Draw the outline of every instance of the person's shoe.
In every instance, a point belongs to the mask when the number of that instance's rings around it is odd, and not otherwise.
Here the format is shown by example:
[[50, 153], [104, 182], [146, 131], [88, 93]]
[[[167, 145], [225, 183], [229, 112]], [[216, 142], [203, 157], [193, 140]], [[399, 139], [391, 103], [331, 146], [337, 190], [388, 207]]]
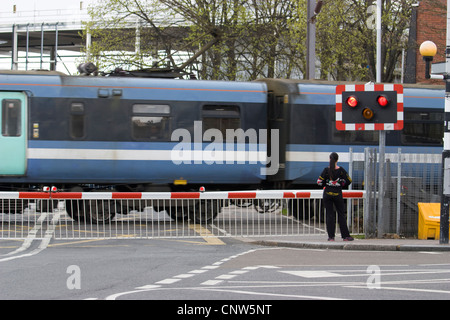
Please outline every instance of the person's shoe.
[[335, 241], [335, 239], [333, 238], [328, 238], [328, 241]]
[[354, 238], [350, 236], [345, 238], [344, 237], [343, 241], [353, 241], [354, 239]]

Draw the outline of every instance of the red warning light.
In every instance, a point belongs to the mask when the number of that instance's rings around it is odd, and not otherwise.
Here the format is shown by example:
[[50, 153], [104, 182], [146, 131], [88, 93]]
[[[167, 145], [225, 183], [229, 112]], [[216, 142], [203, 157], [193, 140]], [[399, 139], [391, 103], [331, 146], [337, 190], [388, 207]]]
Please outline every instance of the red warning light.
[[386, 107], [387, 106], [389, 102], [387, 98], [384, 96], [382, 95], [377, 98], [377, 100], [378, 104], [383, 107]]
[[346, 101], [346, 102], [350, 107], [355, 108], [358, 104], [358, 99], [354, 96], [349, 96]]

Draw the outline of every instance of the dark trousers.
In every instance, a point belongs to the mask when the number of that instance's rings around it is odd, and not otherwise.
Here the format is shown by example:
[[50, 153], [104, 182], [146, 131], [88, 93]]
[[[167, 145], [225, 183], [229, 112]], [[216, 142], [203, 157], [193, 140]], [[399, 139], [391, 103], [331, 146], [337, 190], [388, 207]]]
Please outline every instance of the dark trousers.
[[339, 226], [341, 233], [342, 239], [350, 236], [346, 220], [345, 210], [345, 206], [343, 198], [341, 192], [337, 195], [330, 195], [324, 192], [323, 198], [324, 202], [324, 206], [326, 211], [326, 224], [328, 236], [330, 238], [334, 238], [336, 229], [336, 215], [333, 206], [336, 208], [338, 219]]

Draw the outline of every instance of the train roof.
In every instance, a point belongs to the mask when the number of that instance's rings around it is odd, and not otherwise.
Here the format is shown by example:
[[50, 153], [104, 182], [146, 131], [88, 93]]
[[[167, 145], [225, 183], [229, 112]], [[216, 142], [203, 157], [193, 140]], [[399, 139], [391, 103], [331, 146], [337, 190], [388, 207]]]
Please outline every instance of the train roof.
[[[336, 86], [344, 84], [366, 84], [361, 82], [338, 82], [315, 80], [302, 80], [280, 79], [260, 79], [259, 81], [266, 83], [269, 91], [273, 91], [277, 95], [289, 95], [291, 104], [332, 105], [336, 103]], [[405, 107], [420, 108], [432, 108], [443, 109], [445, 101], [445, 85], [438, 85], [404, 84], [404, 103]]]
[[[298, 90], [299, 85], [312, 86], [316, 85], [325, 86], [333, 86], [351, 84], [367, 84], [367, 82], [336, 81], [318, 80], [287, 79], [267, 78], [255, 80], [260, 81], [266, 83], [270, 91], [271, 90], [284, 90], [288, 93], [292, 93], [291, 89], [292, 90]], [[409, 88], [413, 89], [417, 88], [439, 90], [445, 90], [445, 84], [439, 85], [422, 84], [402, 84], [404, 88]]]
[[[198, 80], [166, 79], [134, 77], [71, 76], [56, 71], [38, 70], [25, 71], [20, 70], [0, 70], [0, 78], [7, 78], [0, 81], [0, 90], [20, 90], [32, 92], [34, 97], [64, 97], [103, 98], [118, 96], [126, 99], [199, 101], [267, 103], [267, 91], [272, 91], [279, 95], [289, 94], [294, 96], [292, 103], [305, 104], [335, 104], [335, 87], [340, 84], [365, 84], [352, 82], [340, 82], [316, 80], [274, 79], [261, 79], [250, 82]], [[441, 85], [403, 84], [404, 92], [405, 106], [418, 107], [433, 107], [444, 108], [445, 86]]]
[[246, 102], [265, 103], [267, 99], [267, 88], [264, 83], [250, 82], [220, 81], [187, 80], [177, 79], [167, 79], [132, 77], [73, 76], [69, 76], [59, 72], [38, 70], [32, 71], [22, 71], [0, 70], [0, 90], [25, 90], [33, 92], [33, 96], [52, 97], [63, 97], [106, 98], [114, 96], [120, 96], [124, 98], [135, 99], [170, 100], [200, 101], [235, 102]]

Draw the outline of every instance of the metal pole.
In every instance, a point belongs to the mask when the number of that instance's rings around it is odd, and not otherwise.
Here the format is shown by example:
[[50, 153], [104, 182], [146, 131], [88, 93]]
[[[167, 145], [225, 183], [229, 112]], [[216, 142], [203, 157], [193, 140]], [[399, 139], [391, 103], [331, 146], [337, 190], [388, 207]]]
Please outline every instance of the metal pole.
[[314, 16], [314, 12], [316, 5], [316, 0], [308, 0], [307, 3], [307, 56], [306, 79], [310, 80], [315, 78], [315, 53], [316, 45], [315, 47], [316, 37], [316, 29], [315, 24], [311, 22], [311, 18]]
[[444, 136], [442, 158], [442, 164], [441, 166], [443, 179], [441, 201], [440, 224], [440, 236], [439, 240], [440, 244], [449, 244], [449, 218], [450, 196], [450, 80], [450, 4], [450, 0], [447, 0], [447, 28], [446, 51], [446, 71], [444, 75], [431, 75], [429, 65], [431, 63], [431, 59], [426, 60], [426, 72], [425, 74], [427, 79], [443, 79], [446, 85], [445, 100], [444, 129]]
[[382, 0], [377, 0], [377, 14], [376, 18], [377, 26], [377, 34], [376, 55], [376, 82], [378, 83], [382, 82], [382, 61], [381, 57], [382, 53], [381, 52], [382, 30]]
[[43, 64], [44, 40], [44, 23], [42, 23], [41, 26], [41, 38], [40, 55], [40, 69], [43, 69]]
[[378, 225], [377, 223], [378, 230], [378, 234], [377, 232], [378, 237], [382, 237], [385, 232], [384, 223], [385, 218], [384, 211], [384, 192], [385, 194], [384, 188], [385, 156], [385, 149], [386, 131], [382, 130], [383, 131], [379, 131], [379, 174], [378, 209]]
[[25, 66], [25, 70], [28, 70], [29, 58], [29, 24], [27, 24], [26, 29], [26, 53]]
[[[381, 237], [384, 233], [384, 216], [383, 212], [384, 208], [384, 181], [385, 159], [385, 149], [386, 131], [383, 130], [379, 132], [379, 154], [380, 152], [379, 160], [379, 182], [378, 205], [378, 237]], [[376, 62], [376, 82], [381, 84], [382, 80], [382, 61], [381, 57], [382, 25], [382, 0], [377, 0], [377, 14], [376, 19], [377, 25]]]
[[55, 40], [54, 57], [54, 63], [53, 70], [55, 70], [56, 72], [57, 67], [58, 49], [58, 21], [55, 25]]
[[11, 70], [18, 70], [18, 30], [17, 32], [18, 27], [14, 24], [12, 28], [12, 52], [11, 56], [12, 58]]
[[367, 238], [371, 238], [375, 236], [376, 232], [376, 188], [377, 188], [375, 176], [376, 176], [377, 153], [375, 148], [364, 148], [364, 176], [366, 195], [364, 208], [363, 225], [364, 233]]
[[365, 188], [366, 192], [364, 205], [363, 222], [363, 227], [364, 233], [366, 238], [369, 238], [371, 235], [370, 220], [371, 206], [372, 190], [372, 186], [370, 178], [371, 167], [370, 166], [370, 152], [369, 148], [364, 148], [364, 174]]
[[[350, 226], [354, 224], [352, 224], [353, 218], [353, 212], [352, 201], [350, 200], [348, 201], [347, 202], [347, 225]], [[348, 170], [350, 177], [353, 177], [353, 148], [350, 147], [349, 150], [349, 163]], [[351, 185], [347, 188], [350, 190], [352, 190], [353, 185]]]
[[88, 63], [91, 59], [91, 55], [90, 48], [92, 44], [92, 36], [89, 27], [87, 28], [86, 39], [86, 61], [88, 61]]
[[450, 194], [448, 186], [450, 178], [449, 174], [450, 156], [450, 131], [449, 127], [450, 123], [450, 83], [448, 78], [450, 73], [450, 0], [447, 0], [447, 28], [446, 51], [446, 74], [445, 79], [446, 83], [445, 106], [444, 133], [444, 148], [442, 155], [443, 181], [443, 193], [441, 199], [440, 233], [440, 244], [449, 244], [449, 204], [450, 200], [449, 196]]
[[399, 148], [398, 151], [398, 156], [397, 171], [398, 169], [397, 176], [397, 192], [396, 211], [396, 215], [397, 213], [396, 220], [396, 235], [400, 235], [401, 211], [401, 185], [402, 157], [401, 148]]

